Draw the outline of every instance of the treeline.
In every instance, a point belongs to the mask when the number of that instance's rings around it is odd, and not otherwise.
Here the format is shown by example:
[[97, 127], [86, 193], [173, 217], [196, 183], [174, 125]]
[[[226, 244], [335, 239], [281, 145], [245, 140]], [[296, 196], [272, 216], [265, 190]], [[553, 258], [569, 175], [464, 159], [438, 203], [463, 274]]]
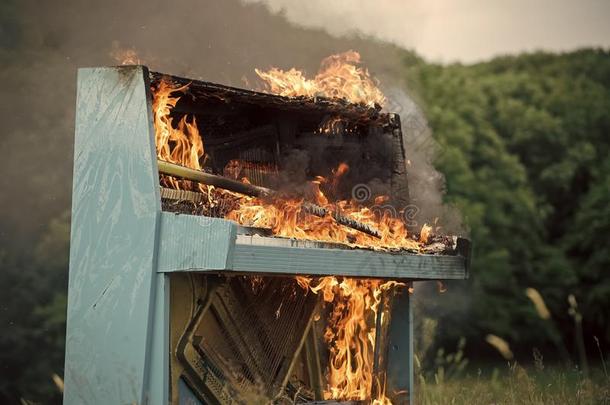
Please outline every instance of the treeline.
[[[429, 315], [440, 317], [437, 344], [448, 345], [463, 336], [468, 340], [470, 356], [485, 353], [484, 335], [492, 333], [505, 338], [516, 351], [530, 358], [534, 346], [552, 356], [577, 358], [574, 337], [579, 332], [573, 318], [582, 315], [584, 346], [599, 360], [596, 338], [607, 353], [610, 343], [610, 52], [591, 49], [563, 54], [538, 53], [496, 58], [491, 61], [468, 66], [457, 64], [446, 66], [428, 64], [410, 54], [405, 57], [406, 81], [420, 98], [435, 137], [441, 147], [435, 165], [446, 177], [446, 201], [458, 207], [470, 229], [475, 251], [471, 277], [468, 283], [453, 283], [448, 294], [443, 295], [428, 309]], [[535, 288], [540, 292], [551, 314], [551, 320], [542, 320], [525, 294], [525, 288]], [[574, 296], [577, 306], [571, 312], [568, 298]]]

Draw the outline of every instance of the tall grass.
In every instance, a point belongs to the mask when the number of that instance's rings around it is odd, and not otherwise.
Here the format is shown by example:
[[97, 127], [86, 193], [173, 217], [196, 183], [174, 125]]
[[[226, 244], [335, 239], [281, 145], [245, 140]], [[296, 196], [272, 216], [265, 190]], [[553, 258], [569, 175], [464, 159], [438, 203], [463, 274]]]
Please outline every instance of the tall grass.
[[586, 356], [582, 331], [582, 315], [578, 310], [578, 305], [573, 295], [568, 296], [569, 314], [574, 320], [574, 329], [579, 366], [574, 365], [563, 342], [559, 337], [553, 318], [540, 293], [531, 287], [524, 292], [532, 302], [541, 321], [541, 326], [548, 329], [549, 335], [557, 337], [554, 342], [561, 357], [566, 360], [563, 366], [545, 367], [541, 353], [537, 349], [533, 349], [533, 365], [526, 368], [514, 361], [508, 342], [501, 338], [492, 334], [487, 335], [486, 341], [498, 351], [506, 361], [505, 366], [492, 368], [491, 372], [484, 373], [479, 369], [476, 375], [467, 374], [466, 367], [468, 362], [463, 353], [465, 342], [461, 339], [454, 353], [446, 354], [442, 349], [437, 352], [433, 372], [418, 371], [416, 393], [417, 403], [422, 405], [451, 404], [603, 404], [610, 405], [610, 380], [603, 352], [598, 339], [594, 336], [600, 356], [600, 368], [590, 369]]
[[466, 404], [576, 404], [610, 404], [610, 382], [607, 377], [600, 375], [596, 378], [585, 378], [581, 371], [550, 368], [542, 370], [537, 366], [526, 369], [515, 362], [510, 362], [502, 370], [495, 368], [491, 375], [483, 376], [481, 372], [474, 376], [470, 375], [453, 376], [447, 379], [443, 372], [437, 372], [432, 379], [419, 375], [419, 379], [415, 394], [417, 404], [425, 405]]

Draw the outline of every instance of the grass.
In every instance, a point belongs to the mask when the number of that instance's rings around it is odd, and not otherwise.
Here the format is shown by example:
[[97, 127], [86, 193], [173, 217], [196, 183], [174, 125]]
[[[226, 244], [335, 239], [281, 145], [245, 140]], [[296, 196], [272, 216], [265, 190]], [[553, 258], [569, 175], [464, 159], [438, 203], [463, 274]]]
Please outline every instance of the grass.
[[546, 366], [538, 350], [533, 350], [533, 364], [524, 367], [512, 359], [512, 352], [498, 344], [497, 350], [507, 358], [505, 362], [479, 368], [469, 365], [463, 351], [466, 342], [461, 339], [455, 353], [447, 353], [442, 349], [437, 352], [432, 371], [422, 371], [416, 356], [416, 382], [415, 393], [416, 403], [421, 405], [470, 404], [529, 404], [533, 405], [544, 404], [595, 404], [610, 405], [610, 379], [603, 358], [598, 367], [594, 367], [585, 372], [577, 366]]
[[[460, 340], [455, 353], [446, 353], [442, 348], [437, 352], [432, 373], [422, 371], [416, 355], [417, 378], [415, 396], [417, 404], [427, 405], [446, 404], [581, 404], [599, 404], [610, 405], [610, 378], [604, 354], [597, 337], [593, 337], [600, 355], [599, 367], [589, 367], [585, 352], [582, 333], [582, 318], [575, 298], [571, 294], [567, 299], [570, 306], [569, 314], [574, 320], [574, 330], [577, 337], [579, 367], [545, 367], [541, 354], [537, 349], [533, 349], [533, 365], [525, 367], [514, 361], [513, 354], [508, 343], [500, 337], [488, 334], [486, 340], [506, 361], [502, 367], [493, 367], [485, 373], [479, 369], [472, 375], [473, 367], [464, 356], [465, 339]], [[557, 328], [543, 298], [537, 290], [528, 287], [525, 292], [527, 297], [531, 300], [541, 320], [541, 327], [548, 328], [550, 335], [556, 336]], [[555, 343], [559, 354], [566, 364], [571, 362], [565, 343], [559, 339]], [[437, 324], [433, 321], [426, 334], [426, 325], [424, 321], [424, 337], [428, 336], [421, 352], [426, 352]]]
[[501, 372], [497, 369], [490, 375], [465, 376], [446, 379], [437, 373], [430, 380], [421, 375], [415, 393], [418, 404], [426, 405], [447, 404], [602, 404], [610, 404], [610, 380], [605, 376], [600, 374], [595, 378], [585, 378], [576, 370], [565, 371], [560, 369], [538, 370], [534, 367], [526, 369], [513, 362]]
[[[494, 367], [484, 372], [480, 368], [472, 375], [473, 366], [467, 367], [469, 361], [462, 356], [463, 341], [461, 342], [456, 353], [445, 354], [442, 350], [437, 355], [434, 374], [426, 373], [420, 370], [416, 377], [415, 403], [419, 405], [454, 405], [469, 404], [494, 405], [543, 405], [567, 404], [574, 405], [610, 405], [610, 379], [604, 364], [591, 369], [590, 378], [586, 378], [578, 368], [568, 369], [564, 367], [545, 367], [541, 356], [534, 354], [534, 364], [524, 368], [516, 362], [506, 362], [500, 368]], [[258, 391], [244, 392], [243, 403], [264, 405], [273, 404], [295, 404], [290, 398], [282, 397], [271, 401]], [[63, 380], [58, 375], [53, 375], [53, 380], [59, 390], [63, 392]], [[21, 399], [21, 405], [33, 405], [37, 403]]]

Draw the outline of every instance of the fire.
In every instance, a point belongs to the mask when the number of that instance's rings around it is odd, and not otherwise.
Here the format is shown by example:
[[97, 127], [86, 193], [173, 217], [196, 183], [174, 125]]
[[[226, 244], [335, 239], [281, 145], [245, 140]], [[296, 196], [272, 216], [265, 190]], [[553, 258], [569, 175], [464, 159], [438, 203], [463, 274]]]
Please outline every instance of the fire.
[[[174, 87], [163, 79], [159, 84], [154, 93], [154, 98], [152, 106], [154, 119], [155, 133], [155, 140], [158, 158], [173, 163], [182, 165], [194, 169], [201, 170], [200, 159], [204, 154], [203, 140], [199, 132], [195, 118], [189, 123], [186, 115], [181, 118], [175, 129], [172, 125], [171, 111], [178, 102], [179, 97], [172, 97], [172, 93], [183, 91], [188, 86]], [[190, 182], [180, 181], [165, 175], [162, 179], [162, 185], [178, 189], [191, 186]], [[199, 191], [207, 193], [209, 188], [203, 185], [198, 185]]]
[[426, 224], [424, 224], [421, 229], [420, 234], [420, 241], [423, 243], [427, 243], [428, 239], [430, 236], [432, 229], [432, 227]]
[[[319, 217], [308, 214], [303, 208], [304, 199], [294, 199], [278, 198], [271, 201], [245, 196], [237, 196], [229, 191], [216, 190], [208, 186], [197, 184], [198, 190], [206, 194], [211, 204], [215, 204], [216, 200], [228, 196], [238, 199], [238, 205], [226, 215], [227, 219], [233, 220], [243, 225], [271, 229], [274, 234], [278, 236], [337, 243], [346, 243], [353, 246], [383, 249], [405, 249], [417, 251], [421, 243], [408, 237], [406, 226], [403, 221], [387, 212], [376, 212], [368, 207], [362, 207], [351, 201], [343, 200], [331, 202], [319, 187], [323, 184], [329, 184], [334, 187], [349, 169], [348, 165], [340, 164], [330, 178], [318, 177], [309, 184], [317, 204], [327, 209], [329, 213], [338, 212], [371, 227], [379, 232], [379, 238], [345, 227], [336, 222], [330, 214], [323, 217]], [[195, 119], [184, 115], [174, 128], [171, 112], [181, 97], [172, 95], [183, 91], [187, 86], [175, 87], [163, 79], [154, 90], [153, 110], [157, 155], [159, 159], [198, 170], [202, 169], [201, 160], [205, 157], [203, 140]], [[163, 176], [161, 181], [164, 186], [178, 189], [194, 187], [191, 182]], [[388, 198], [380, 195], [379, 201]]]
[[339, 98], [347, 100], [353, 103], [360, 103], [372, 107], [378, 105], [383, 106], [386, 100], [383, 94], [370, 76], [367, 70], [358, 66], [361, 62], [359, 53], [354, 51], [348, 51], [343, 53], [327, 57], [321, 63], [319, 71], [313, 79], [307, 79], [301, 71], [294, 68], [286, 71], [276, 68], [272, 68], [267, 71], [255, 70], [259, 77], [265, 81], [267, 91], [272, 93], [290, 97], [303, 96], [313, 97], [322, 96], [329, 98]]
[[[329, 345], [330, 353], [326, 388], [324, 394], [324, 399], [359, 400], [372, 400], [374, 404], [392, 404], [383, 391], [382, 381], [376, 380], [374, 366], [374, 352], [376, 336], [376, 321], [380, 307], [383, 292], [398, 286], [403, 287], [406, 284], [392, 281], [346, 278], [340, 280], [333, 276], [320, 278], [315, 285], [310, 277], [297, 276], [297, 283], [303, 288], [307, 288], [316, 294], [321, 294], [325, 302], [332, 303], [332, 309], [323, 338]], [[383, 325], [386, 320], [381, 312], [381, 324]], [[374, 389], [378, 389], [377, 395], [373, 399]]]
[[247, 197], [241, 199], [239, 207], [230, 212], [227, 217], [243, 225], [271, 229], [275, 235], [306, 240], [313, 240], [325, 242], [346, 243], [356, 247], [364, 247], [382, 249], [394, 249], [419, 250], [421, 243], [408, 237], [406, 226], [400, 218], [396, 218], [387, 212], [379, 214], [367, 207], [359, 207], [350, 201], [342, 200], [330, 204], [323, 192], [316, 187], [317, 203], [332, 212], [336, 210], [352, 218], [377, 230], [381, 234], [381, 239], [343, 226], [338, 223], [329, 215], [322, 218], [307, 214], [303, 208], [303, 199], [295, 200], [277, 199], [271, 203], [262, 199]]
[[[211, 205], [221, 203], [227, 197], [238, 203], [224, 216], [243, 225], [271, 229], [275, 236], [348, 244], [352, 246], [380, 249], [405, 249], [417, 251], [430, 237], [431, 227], [423, 226], [419, 241], [409, 237], [404, 222], [389, 212], [379, 212], [350, 200], [335, 201], [322, 190], [334, 190], [350, 167], [342, 162], [329, 177], [318, 177], [309, 183], [311, 198], [328, 213], [322, 217], [311, 215], [304, 207], [304, 199], [279, 197], [267, 199], [245, 196], [197, 183], [198, 190], [206, 195]], [[390, 404], [384, 393], [383, 381], [377, 380], [373, 369], [377, 319], [383, 292], [405, 284], [391, 281], [328, 277], [313, 279], [306, 277], [296, 277], [297, 283], [303, 288], [322, 296], [325, 302], [333, 304], [324, 337], [330, 348], [328, 383], [324, 393], [325, 399], [373, 400], [375, 404]], [[266, 82], [271, 92], [287, 96], [323, 96], [333, 98], [342, 98], [351, 102], [374, 106], [383, 104], [385, 99], [365, 69], [358, 67], [361, 55], [352, 51], [324, 59], [317, 75], [309, 80], [299, 71], [292, 69], [286, 72], [276, 69], [266, 72], [256, 71]], [[171, 113], [181, 97], [174, 95], [182, 91], [188, 86], [176, 87], [163, 79], [153, 90], [154, 98], [152, 106], [158, 159], [202, 171], [202, 163], [205, 158], [204, 144], [195, 117], [183, 116], [175, 123]], [[380, 238], [340, 225], [333, 216], [335, 212], [369, 226], [378, 232]], [[237, 180], [248, 167], [247, 163], [233, 161], [225, 169], [225, 174]], [[162, 175], [161, 184], [167, 187], [193, 189], [193, 183]], [[331, 129], [320, 131], [332, 135], [332, 126], [341, 124], [335, 120], [329, 124]], [[374, 201], [382, 206], [388, 196], [378, 196]], [[381, 326], [387, 321], [380, 313]]]
[[[408, 233], [404, 222], [387, 211], [379, 213], [368, 207], [361, 207], [351, 201], [343, 200], [331, 202], [319, 187], [323, 184], [328, 184], [334, 188], [349, 169], [347, 164], [341, 163], [333, 173], [331, 178], [318, 177], [310, 183], [313, 196], [317, 204], [331, 212], [339, 212], [378, 231], [381, 237], [379, 238], [345, 227], [336, 222], [330, 214], [321, 218], [305, 213], [303, 207], [304, 199], [277, 199], [270, 203], [260, 198], [244, 197], [241, 202], [240, 206], [229, 213], [226, 217], [246, 226], [270, 228], [275, 235], [310, 240], [347, 243], [354, 246], [382, 249], [396, 249], [419, 250], [421, 243], [408, 237]], [[380, 196], [376, 200], [380, 202], [388, 198]]]

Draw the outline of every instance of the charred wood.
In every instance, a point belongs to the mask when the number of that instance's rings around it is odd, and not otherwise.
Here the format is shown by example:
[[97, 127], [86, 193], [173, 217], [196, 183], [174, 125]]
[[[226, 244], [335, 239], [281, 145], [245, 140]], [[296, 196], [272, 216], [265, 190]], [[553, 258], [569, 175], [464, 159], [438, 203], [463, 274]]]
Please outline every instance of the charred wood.
[[[159, 173], [217, 187], [249, 196], [265, 198], [273, 197], [280, 195], [274, 190], [250, 184], [244, 183], [221, 176], [216, 175], [189, 168], [161, 160], [158, 160]], [[330, 214], [335, 221], [342, 225], [377, 238], [381, 238], [379, 232], [368, 225], [355, 220], [344, 215], [338, 212], [333, 212], [316, 204], [308, 203], [304, 203], [301, 208], [306, 212], [319, 217], [323, 217]]]
[[273, 190], [263, 187], [250, 184], [244, 183], [221, 176], [216, 175], [189, 168], [161, 160], [158, 160], [159, 173], [196, 182], [203, 184], [217, 187], [249, 196], [260, 197], [268, 197], [275, 194]]
[[302, 207], [304, 211], [313, 215], [320, 217], [324, 217], [330, 213], [333, 219], [338, 223], [345, 226], [359, 231], [365, 233], [369, 235], [378, 238], [382, 238], [378, 231], [368, 225], [348, 217], [340, 213], [335, 211], [331, 212], [327, 209], [317, 205], [309, 203], [303, 203]]
[[229, 136], [219, 137], [210, 137], [206, 138], [205, 145], [207, 147], [224, 147], [233, 148], [245, 145], [246, 144], [255, 144], [259, 142], [263, 139], [271, 140], [275, 141], [277, 137], [277, 132], [275, 126], [271, 125], [264, 125], [259, 127], [236, 133]]

